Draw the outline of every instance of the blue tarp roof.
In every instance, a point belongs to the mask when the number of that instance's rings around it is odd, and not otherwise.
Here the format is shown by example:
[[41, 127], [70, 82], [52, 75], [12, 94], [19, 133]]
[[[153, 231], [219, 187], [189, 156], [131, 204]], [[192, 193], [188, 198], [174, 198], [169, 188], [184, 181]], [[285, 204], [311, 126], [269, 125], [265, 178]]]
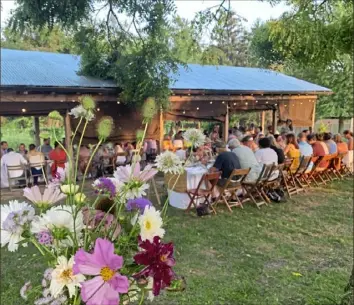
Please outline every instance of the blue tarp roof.
[[[115, 87], [115, 82], [79, 75], [77, 73], [80, 67], [80, 56], [36, 51], [25, 51], [19, 50], [1, 49], [1, 86], [32, 86], [55, 87], [76, 87], [99, 88], [111, 88]], [[274, 93], [279, 92], [299, 93], [314, 92], [332, 92], [329, 89], [292, 77], [266, 69], [224, 66], [205, 66], [194, 64], [190, 64], [187, 69], [180, 67], [177, 75], [171, 75], [176, 81], [171, 84], [171, 89], [190, 89], [228, 91], [270, 92]]]

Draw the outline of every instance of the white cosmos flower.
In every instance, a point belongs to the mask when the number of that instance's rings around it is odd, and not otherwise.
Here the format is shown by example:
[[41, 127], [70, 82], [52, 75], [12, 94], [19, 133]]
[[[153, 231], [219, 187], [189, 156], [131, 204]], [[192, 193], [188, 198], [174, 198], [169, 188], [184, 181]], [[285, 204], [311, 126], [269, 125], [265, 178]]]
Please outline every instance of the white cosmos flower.
[[[78, 212], [74, 226], [74, 218], [72, 212], [72, 207], [68, 206], [56, 206], [58, 207], [53, 207], [40, 216], [35, 217], [31, 225], [31, 232], [35, 234], [40, 233], [45, 231], [49, 231], [56, 240], [55, 231], [59, 229], [67, 229], [71, 233], [76, 232], [77, 239], [80, 239], [82, 229], [84, 228], [83, 217], [82, 211]], [[67, 235], [62, 239], [58, 241], [61, 246], [72, 246], [73, 242]]]
[[30, 188], [28, 188], [28, 187], [24, 189], [24, 197], [25, 197], [29, 200], [36, 205], [40, 207], [46, 207], [50, 205], [52, 205], [65, 198], [67, 198], [65, 194], [61, 193], [59, 189], [52, 186], [46, 187], [44, 191], [43, 196], [38, 186], [34, 186]]
[[204, 145], [206, 137], [202, 132], [200, 129], [191, 128], [186, 130], [183, 136], [185, 140], [191, 143], [193, 147], [197, 148], [198, 147]]
[[77, 119], [79, 118], [83, 118], [89, 121], [93, 120], [95, 117], [92, 111], [87, 110], [81, 105], [79, 105], [75, 107], [68, 113], [73, 116]]
[[[29, 224], [33, 218], [35, 213], [33, 208], [29, 204], [25, 202], [19, 202], [16, 200], [12, 200], [14, 201], [9, 201], [9, 205], [1, 205], [0, 209], [1, 215], [1, 246], [3, 247], [7, 245], [10, 252], [13, 252], [17, 250], [19, 246], [19, 242], [23, 240], [22, 234], [24, 231], [24, 226]], [[25, 246], [25, 244], [22, 245]]]
[[57, 264], [55, 268], [51, 274], [52, 280], [51, 278], [50, 289], [51, 295], [55, 298], [62, 293], [65, 286], [68, 288], [70, 298], [74, 296], [76, 291], [75, 287], [81, 287], [80, 282], [83, 282], [85, 279], [84, 275], [80, 274], [74, 275], [72, 270], [74, 262], [74, 257], [72, 256], [68, 262], [67, 258], [64, 256], [59, 256], [57, 260]]
[[160, 211], [158, 211], [152, 206], [146, 206], [144, 212], [141, 216], [139, 216], [138, 222], [140, 227], [141, 233], [140, 231], [141, 238], [143, 241], [148, 240], [152, 242], [153, 242], [153, 237], [158, 236], [162, 238], [164, 235], [165, 231], [162, 227], [163, 223], [162, 219], [160, 215]]
[[70, 184], [65, 184], [67, 185], [62, 185], [60, 186], [61, 190], [64, 194], [71, 195], [73, 195], [77, 193], [79, 189], [79, 186], [78, 185]]
[[156, 157], [156, 161], [157, 169], [162, 172], [165, 173], [178, 174], [182, 172], [183, 170], [182, 162], [180, 158], [174, 153], [169, 151], [165, 151], [165, 152], [161, 154]]
[[125, 199], [129, 200], [130, 199], [140, 198], [146, 196], [146, 190], [150, 189], [149, 188], [149, 185], [140, 181], [132, 181], [131, 183], [125, 184], [120, 185], [120, 187], [119, 191], [124, 194]]

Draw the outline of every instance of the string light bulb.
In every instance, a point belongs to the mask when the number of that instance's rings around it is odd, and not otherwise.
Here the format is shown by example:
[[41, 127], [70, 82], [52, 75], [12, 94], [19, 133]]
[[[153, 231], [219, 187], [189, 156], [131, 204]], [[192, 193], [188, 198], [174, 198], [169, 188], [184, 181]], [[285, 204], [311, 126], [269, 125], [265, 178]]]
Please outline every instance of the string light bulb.
[[120, 101], [117, 101], [117, 104], [120, 104]]
[[225, 101], [222, 101], [222, 104], [225, 104]]
[[195, 108], [198, 110], [199, 110], [199, 107]]
[[248, 102], [246, 102], [245, 105], [248, 105]]
[[210, 104], [213, 104], [212, 100], [211, 102], [210, 100]]
[[24, 107], [22, 110], [23, 113], [27, 111], [26, 110]]
[[97, 108], [97, 111], [100, 111], [100, 108]]
[[183, 111], [183, 115], [184, 114], [187, 112]]
[[268, 101], [266, 101], [266, 104], [268, 104]]

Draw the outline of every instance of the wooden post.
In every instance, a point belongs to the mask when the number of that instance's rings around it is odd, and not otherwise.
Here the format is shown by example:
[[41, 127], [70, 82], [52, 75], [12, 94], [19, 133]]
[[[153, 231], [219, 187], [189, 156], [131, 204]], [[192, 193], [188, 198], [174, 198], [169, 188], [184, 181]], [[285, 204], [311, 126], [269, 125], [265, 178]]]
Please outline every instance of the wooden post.
[[314, 132], [315, 123], [316, 109], [316, 100], [313, 101], [314, 104], [312, 116], [312, 119], [311, 132]]
[[160, 130], [159, 140], [160, 152], [161, 153], [163, 149], [163, 145], [164, 131], [164, 124], [163, 111], [164, 110], [160, 109], [160, 120], [159, 124]]
[[229, 107], [227, 103], [226, 106], [226, 112], [224, 126], [224, 140], [227, 144], [228, 137], [229, 123]]
[[350, 129], [351, 132], [353, 132], [354, 124], [354, 118], [351, 118]]
[[[69, 111], [67, 110], [66, 112], [64, 125], [65, 129], [65, 146], [67, 150], [70, 148], [70, 145], [72, 133], [71, 125]], [[69, 152], [70, 154], [73, 152]]]
[[36, 147], [40, 146], [40, 128], [39, 117], [35, 117], [37, 116], [33, 117], [34, 135], [34, 140]]
[[276, 109], [273, 109], [272, 112], [272, 123], [273, 135], [276, 131], [277, 127], [276, 112]]
[[263, 111], [261, 113], [261, 125], [263, 134], [266, 134], [265, 127], [265, 117], [266, 113], [267, 112]]

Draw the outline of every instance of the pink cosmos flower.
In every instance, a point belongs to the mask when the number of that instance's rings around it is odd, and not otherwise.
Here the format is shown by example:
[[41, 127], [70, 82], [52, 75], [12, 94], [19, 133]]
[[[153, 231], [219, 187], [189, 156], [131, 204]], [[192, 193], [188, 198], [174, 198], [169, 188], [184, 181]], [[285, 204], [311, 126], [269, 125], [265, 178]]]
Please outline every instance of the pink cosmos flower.
[[115, 171], [114, 176], [119, 181], [127, 183], [133, 180], [137, 180], [143, 182], [149, 181], [150, 179], [156, 175], [158, 171], [157, 170], [152, 168], [152, 165], [147, 165], [141, 172], [141, 167], [139, 162], [138, 162], [134, 165], [127, 165], [123, 167], [117, 167], [119, 168]]
[[123, 257], [114, 254], [114, 245], [107, 239], [98, 238], [95, 243], [94, 252], [91, 254], [80, 249], [75, 253], [73, 270], [74, 274], [82, 273], [80, 274], [95, 276], [91, 279], [81, 283], [81, 299], [88, 305], [115, 305], [119, 304], [119, 293], [127, 293], [129, 288], [129, 282], [127, 277], [121, 275], [116, 271], [123, 266]]
[[65, 194], [61, 193], [60, 189], [53, 187], [50, 186], [45, 188], [43, 195], [42, 194], [38, 186], [34, 186], [30, 188], [26, 187], [24, 190], [24, 194], [23, 195], [34, 204], [40, 207], [48, 207], [60, 201], [61, 200], [66, 198]]

